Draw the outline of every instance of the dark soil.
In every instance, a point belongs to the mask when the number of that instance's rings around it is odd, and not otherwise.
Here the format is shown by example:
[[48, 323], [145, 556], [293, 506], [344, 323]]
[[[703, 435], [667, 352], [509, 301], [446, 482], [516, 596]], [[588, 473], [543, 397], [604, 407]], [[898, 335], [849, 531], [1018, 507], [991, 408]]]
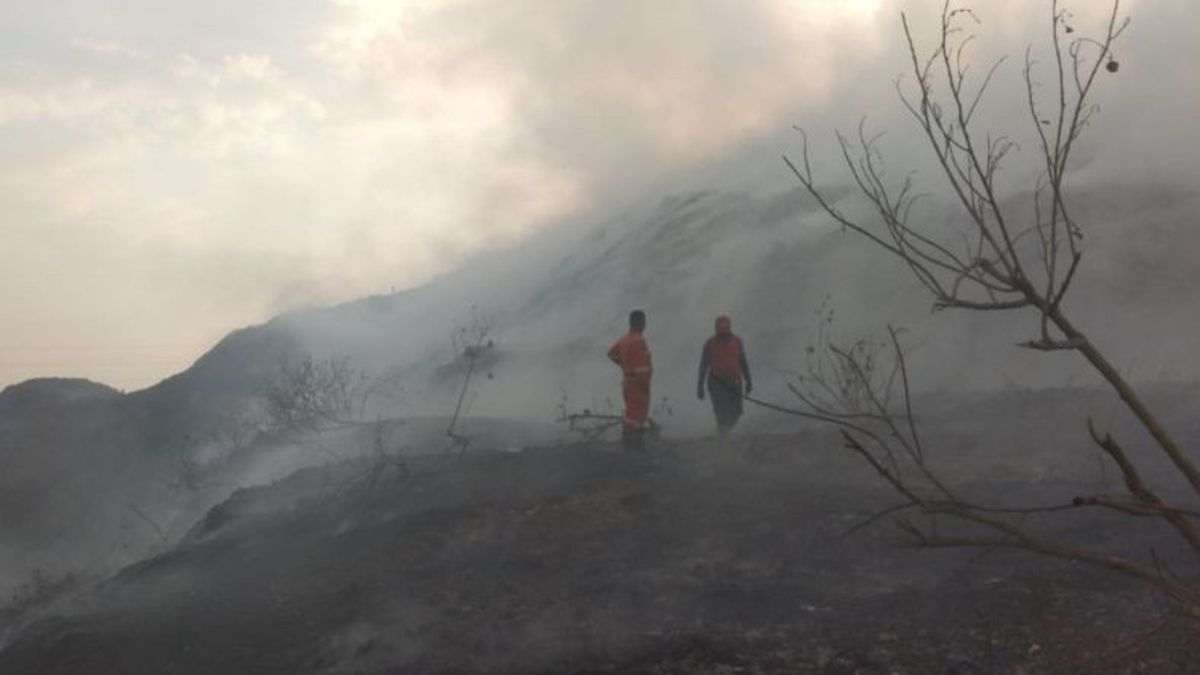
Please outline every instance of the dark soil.
[[[135, 566], [26, 625], [0, 654], [0, 672], [41, 674], [434, 673], [1196, 673], [1196, 627], [1174, 621], [1157, 631], [1170, 607], [1155, 592], [1115, 574], [1014, 552], [969, 550], [912, 550], [887, 522], [846, 535], [851, 528], [895, 499], [827, 436], [800, 435], [743, 439], [730, 449], [700, 441], [660, 446], [647, 456], [626, 456], [611, 448], [566, 447], [414, 460], [409, 467], [355, 465], [306, 470], [272, 486], [241, 491], [210, 513], [176, 549]], [[1034, 530], [1097, 547], [1141, 554], [1150, 545], [1170, 560], [1174, 549], [1169, 533], [1095, 513], [1071, 512], [1053, 521], [1028, 521]], [[962, 484], [981, 500], [1049, 499], [1083, 489], [1063, 482]]]

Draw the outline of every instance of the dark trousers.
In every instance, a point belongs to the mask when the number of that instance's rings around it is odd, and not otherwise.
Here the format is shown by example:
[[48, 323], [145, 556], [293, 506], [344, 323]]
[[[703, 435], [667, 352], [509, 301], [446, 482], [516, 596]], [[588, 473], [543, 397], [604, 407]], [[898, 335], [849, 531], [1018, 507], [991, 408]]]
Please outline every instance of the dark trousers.
[[708, 389], [718, 427], [725, 429], [732, 428], [737, 422], [743, 413], [742, 384], [740, 380], [735, 380], [710, 374], [708, 378]]

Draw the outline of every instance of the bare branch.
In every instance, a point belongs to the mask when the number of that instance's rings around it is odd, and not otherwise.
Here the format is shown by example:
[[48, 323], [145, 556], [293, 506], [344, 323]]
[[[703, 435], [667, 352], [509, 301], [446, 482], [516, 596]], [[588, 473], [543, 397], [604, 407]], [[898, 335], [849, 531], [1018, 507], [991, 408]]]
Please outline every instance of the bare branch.
[[[1048, 88], [1052, 103], [1043, 107], [1032, 48], [1026, 51], [1023, 71], [1027, 111], [1037, 137], [1039, 174], [1033, 187], [1033, 223], [1003, 203], [998, 179], [1016, 144], [1010, 138], [974, 128], [983, 100], [1005, 59], [994, 61], [975, 88], [968, 55], [975, 36], [966, 31], [980, 19], [968, 9], [956, 8], [947, 0], [942, 9], [940, 38], [925, 56], [918, 49], [906, 14], [901, 20], [913, 83], [902, 77], [894, 83], [901, 101], [924, 136], [965, 219], [958, 238], [949, 246], [911, 221], [917, 191], [910, 171], [899, 183], [887, 181], [878, 135], [868, 135], [860, 123], [856, 144], [837, 134], [841, 159], [857, 191], [874, 212], [864, 221], [840, 212], [817, 186], [804, 134], [801, 167], [784, 156], [784, 162], [832, 220], [898, 259], [930, 294], [935, 310], [1013, 311], [1029, 309], [1037, 313], [1040, 333], [1018, 346], [1040, 352], [1079, 352], [1119, 397], [1198, 496], [1200, 473], [1194, 458], [1173, 437], [1101, 351], [1064, 313], [1063, 305], [1081, 267], [1083, 229], [1069, 210], [1065, 182], [1073, 151], [1097, 109], [1090, 99], [1102, 68], [1115, 73], [1112, 47], [1128, 25], [1116, 0], [1101, 37], [1065, 40], [1067, 15], [1056, 0], [1049, 2], [1053, 77]], [[1026, 531], [1024, 517], [1083, 508], [1103, 508], [1129, 517], [1162, 519], [1200, 557], [1199, 511], [1171, 505], [1147, 485], [1134, 461], [1109, 434], [1100, 435], [1088, 420], [1093, 441], [1120, 467], [1129, 495], [1091, 494], [1048, 506], [991, 507], [959, 498], [928, 463], [912, 410], [908, 370], [895, 328], [888, 327], [893, 360], [889, 368], [859, 342], [842, 347], [821, 339], [821, 350], [800, 386], [789, 385], [804, 409], [794, 410], [747, 397], [752, 403], [839, 427], [845, 447], [868, 463], [905, 501], [873, 516], [861, 527], [902, 511], [952, 518], [984, 529], [981, 536], [945, 537], [932, 528], [901, 520], [899, 525], [923, 546], [1008, 546], [1114, 569], [1156, 584], [1184, 605], [1200, 611], [1200, 592], [1195, 583], [1175, 576], [1154, 555], [1151, 564], [1040, 538]]]

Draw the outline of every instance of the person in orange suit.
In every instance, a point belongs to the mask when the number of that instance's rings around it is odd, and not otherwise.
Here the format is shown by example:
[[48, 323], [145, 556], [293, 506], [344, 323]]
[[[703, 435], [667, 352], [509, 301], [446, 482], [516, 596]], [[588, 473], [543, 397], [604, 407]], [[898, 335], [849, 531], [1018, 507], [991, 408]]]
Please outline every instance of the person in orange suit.
[[732, 332], [729, 316], [722, 315], [715, 320], [715, 334], [705, 342], [700, 360], [697, 393], [699, 399], [704, 400], [706, 379], [718, 428], [718, 435], [722, 441], [726, 440], [743, 412], [743, 395], [752, 391], [751, 378], [745, 350], [742, 340]]
[[629, 331], [615, 342], [608, 352], [608, 358], [620, 367], [623, 371], [622, 389], [625, 405], [622, 441], [624, 448], [629, 451], [644, 451], [643, 430], [648, 418], [650, 403], [650, 390], [652, 371], [651, 354], [644, 336], [646, 317], [644, 311], [636, 310], [629, 315]]

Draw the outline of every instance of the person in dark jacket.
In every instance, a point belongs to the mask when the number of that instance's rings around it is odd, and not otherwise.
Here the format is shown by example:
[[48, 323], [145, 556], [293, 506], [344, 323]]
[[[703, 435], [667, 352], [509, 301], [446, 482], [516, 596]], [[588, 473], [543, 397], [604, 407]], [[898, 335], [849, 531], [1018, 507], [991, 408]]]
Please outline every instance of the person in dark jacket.
[[729, 316], [722, 315], [715, 320], [715, 334], [705, 342], [700, 360], [697, 395], [700, 400], [705, 399], [705, 385], [710, 396], [717, 423], [719, 437], [726, 439], [743, 413], [743, 395], [752, 392], [751, 374], [742, 340], [732, 332]]

